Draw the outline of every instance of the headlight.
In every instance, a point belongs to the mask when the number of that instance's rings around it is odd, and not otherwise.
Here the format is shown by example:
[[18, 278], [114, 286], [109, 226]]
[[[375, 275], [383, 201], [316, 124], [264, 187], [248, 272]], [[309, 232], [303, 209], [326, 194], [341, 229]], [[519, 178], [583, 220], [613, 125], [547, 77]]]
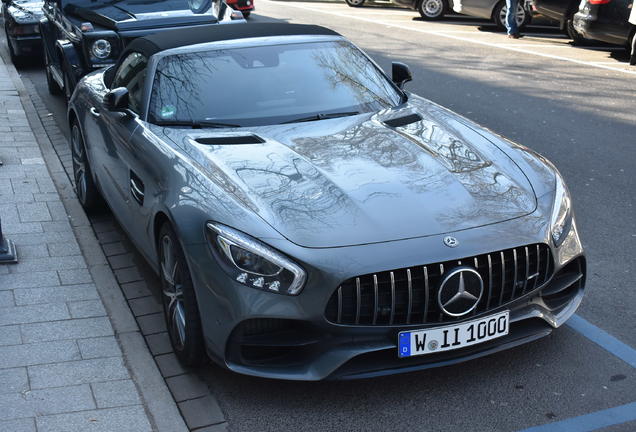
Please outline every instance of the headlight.
[[213, 248], [222, 255], [221, 258], [225, 261], [223, 267], [230, 276], [241, 284], [257, 289], [289, 295], [298, 295], [303, 288], [306, 278], [306, 273], [301, 267], [277, 251], [261, 242], [227, 226], [215, 223], [207, 223], [209, 238]]
[[555, 246], [558, 247], [563, 243], [571, 227], [572, 220], [571, 201], [569, 192], [560, 174], [556, 170], [556, 187], [555, 198], [551, 218], [551, 235]]
[[109, 57], [111, 53], [112, 48], [110, 42], [104, 39], [99, 39], [94, 42], [91, 48], [91, 52], [93, 56], [99, 59], [105, 59]]

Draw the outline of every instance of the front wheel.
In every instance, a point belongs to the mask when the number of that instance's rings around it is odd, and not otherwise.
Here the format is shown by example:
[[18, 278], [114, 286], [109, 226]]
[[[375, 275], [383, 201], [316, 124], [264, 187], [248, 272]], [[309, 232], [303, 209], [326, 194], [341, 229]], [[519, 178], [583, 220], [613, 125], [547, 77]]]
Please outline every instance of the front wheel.
[[423, 0], [418, 3], [417, 9], [419, 13], [424, 20], [438, 20], [442, 18], [447, 11], [449, 7], [447, 0]]
[[192, 281], [186, 260], [177, 237], [170, 225], [166, 223], [160, 229], [158, 250], [159, 254], [162, 289], [162, 300], [165, 319], [172, 346], [176, 355], [183, 365], [194, 367], [200, 365], [204, 358], [204, 345], [199, 311]]
[[54, 80], [51, 73], [50, 68], [51, 68], [49, 58], [46, 52], [46, 48], [44, 46], [44, 54], [45, 72], [48, 92], [52, 95], [57, 96], [61, 95], [62, 92], [58, 84]]
[[243, 17], [246, 19], [250, 16], [251, 12], [252, 11], [242, 11]]
[[102, 203], [101, 196], [94, 182], [92, 175], [91, 170], [87, 156], [83, 138], [79, 127], [76, 122], [72, 127], [71, 134], [71, 147], [73, 174], [75, 185], [75, 189], [77, 197], [84, 209], [88, 211], [92, 211], [100, 208]]
[[[505, 1], [501, 1], [496, 7], [493, 14], [493, 21], [498, 28], [502, 30], [506, 29], [506, 20], [507, 6]], [[530, 23], [531, 19], [531, 15], [529, 11], [522, 6], [523, 0], [519, 0], [517, 6], [516, 21], [518, 29], [522, 29]]]
[[361, 7], [364, 5], [365, 1], [366, 0], [345, 0], [346, 4], [351, 7]]

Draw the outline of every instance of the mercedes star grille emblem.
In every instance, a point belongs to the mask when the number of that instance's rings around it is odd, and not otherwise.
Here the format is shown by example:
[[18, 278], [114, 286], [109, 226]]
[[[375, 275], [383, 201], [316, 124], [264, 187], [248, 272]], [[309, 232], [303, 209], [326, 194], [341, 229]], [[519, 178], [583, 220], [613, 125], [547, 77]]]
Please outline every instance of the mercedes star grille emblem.
[[438, 303], [442, 311], [446, 314], [452, 317], [460, 317], [469, 313], [475, 309], [483, 294], [484, 286], [483, 281], [480, 275], [475, 269], [468, 267], [457, 267], [446, 274], [440, 285], [438, 293]]
[[447, 236], [445, 237], [444, 237], [443, 241], [446, 246], [451, 247], [453, 248], [458, 246], [459, 244], [458, 240], [455, 237], [451, 236]]

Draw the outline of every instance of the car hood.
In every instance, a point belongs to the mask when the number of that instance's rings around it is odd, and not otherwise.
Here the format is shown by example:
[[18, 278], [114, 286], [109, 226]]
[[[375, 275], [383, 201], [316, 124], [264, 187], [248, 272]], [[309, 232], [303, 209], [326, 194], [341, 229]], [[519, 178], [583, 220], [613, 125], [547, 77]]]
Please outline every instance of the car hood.
[[14, 0], [8, 8], [9, 13], [20, 23], [26, 23], [37, 22], [43, 15], [42, 7], [43, 3], [42, 1], [20, 0]]
[[[255, 212], [288, 240], [305, 247], [336, 247], [389, 241], [454, 232], [500, 222], [529, 214], [536, 209], [536, 198], [530, 183], [518, 166], [500, 149], [467, 125], [465, 119], [422, 99], [413, 97], [403, 108], [373, 114], [303, 123], [225, 130], [194, 130], [163, 128], [162, 132], [183, 149], [207, 176]], [[390, 127], [385, 122], [404, 123], [404, 118], [417, 120], [404, 126]], [[264, 141], [251, 144], [224, 144], [231, 142]]]
[[[109, 2], [101, 5], [97, 3], [91, 7], [78, 7], [72, 4], [68, 6], [68, 12], [80, 18], [94, 23], [109, 29], [119, 31], [146, 29], [158, 27], [166, 27], [188, 25], [208, 24], [219, 22], [213, 8], [215, 1], [199, 2], [205, 6], [194, 8], [196, 1], [176, 0], [159, 0], [150, 2], [130, 1]], [[188, 6], [192, 4], [192, 9]]]

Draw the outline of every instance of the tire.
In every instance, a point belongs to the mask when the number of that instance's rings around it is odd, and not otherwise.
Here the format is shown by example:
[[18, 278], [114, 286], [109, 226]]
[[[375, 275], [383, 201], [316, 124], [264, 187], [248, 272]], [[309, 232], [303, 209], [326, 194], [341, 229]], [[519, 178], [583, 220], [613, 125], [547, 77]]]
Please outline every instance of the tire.
[[365, 1], [366, 0], [345, 0], [346, 4], [351, 7], [361, 7], [364, 5]]
[[93, 180], [92, 173], [86, 153], [84, 142], [81, 131], [77, 123], [74, 123], [71, 128], [71, 147], [73, 174], [76, 195], [82, 206], [88, 213], [103, 208], [103, 201], [98, 189]]
[[199, 310], [190, 273], [179, 241], [170, 224], [164, 223], [159, 232], [158, 245], [160, 275], [162, 287], [162, 301], [165, 319], [174, 352], [183, 365], [191, 367], [199, 366], [203, 362], [205, 354]]
[[245, 19], [249, 18], [250, 14], [251, 16], [251, 11], [242, 11], [243, 16]]
[[50, 64], [47, 53], [46, 52], [46, 48], [43, 48], [44, 52], [45, 73], [46, 77], [48, 91], [50, 95], [58, 96], [62, 94], [62, 91], [57, 83], [53, 79], [49, 68]]
[[417, 9], [422, 19], [427, 20], [438, 20], [442, 18], [448, 11], [449, 7], [447, 0], [421, 0], [417, 5]]
[[72, 88], [71, 87], [71, 82], [67, 68], [64, 68], [63, 73], [63, 80], [64, 84], [63, 93], [67, 103], [69, 102], [72, 95], [74, 89]]
[[[496, 26], [501, 30], [505, 30], [506, 28], [505, 17], [507, 8], [505, 1], [500, 1], [497, 5], [494, 10], [492, 19]], [[519, 30], [523, 29], [526, 26], [531, 22], [531, 17], [530, 12], [523, 7], [523, 0], [519, 0], [517, 7], [517, 25]]]
[[566, 19], [565, 24], [565, 30], [568, 37], [572, 39], [572, 45], [582, 45], [586, 43], [587, 39], [582, 36], [573, 26], [573, 17], [576, 12], [577, 11], [573, 11]]

